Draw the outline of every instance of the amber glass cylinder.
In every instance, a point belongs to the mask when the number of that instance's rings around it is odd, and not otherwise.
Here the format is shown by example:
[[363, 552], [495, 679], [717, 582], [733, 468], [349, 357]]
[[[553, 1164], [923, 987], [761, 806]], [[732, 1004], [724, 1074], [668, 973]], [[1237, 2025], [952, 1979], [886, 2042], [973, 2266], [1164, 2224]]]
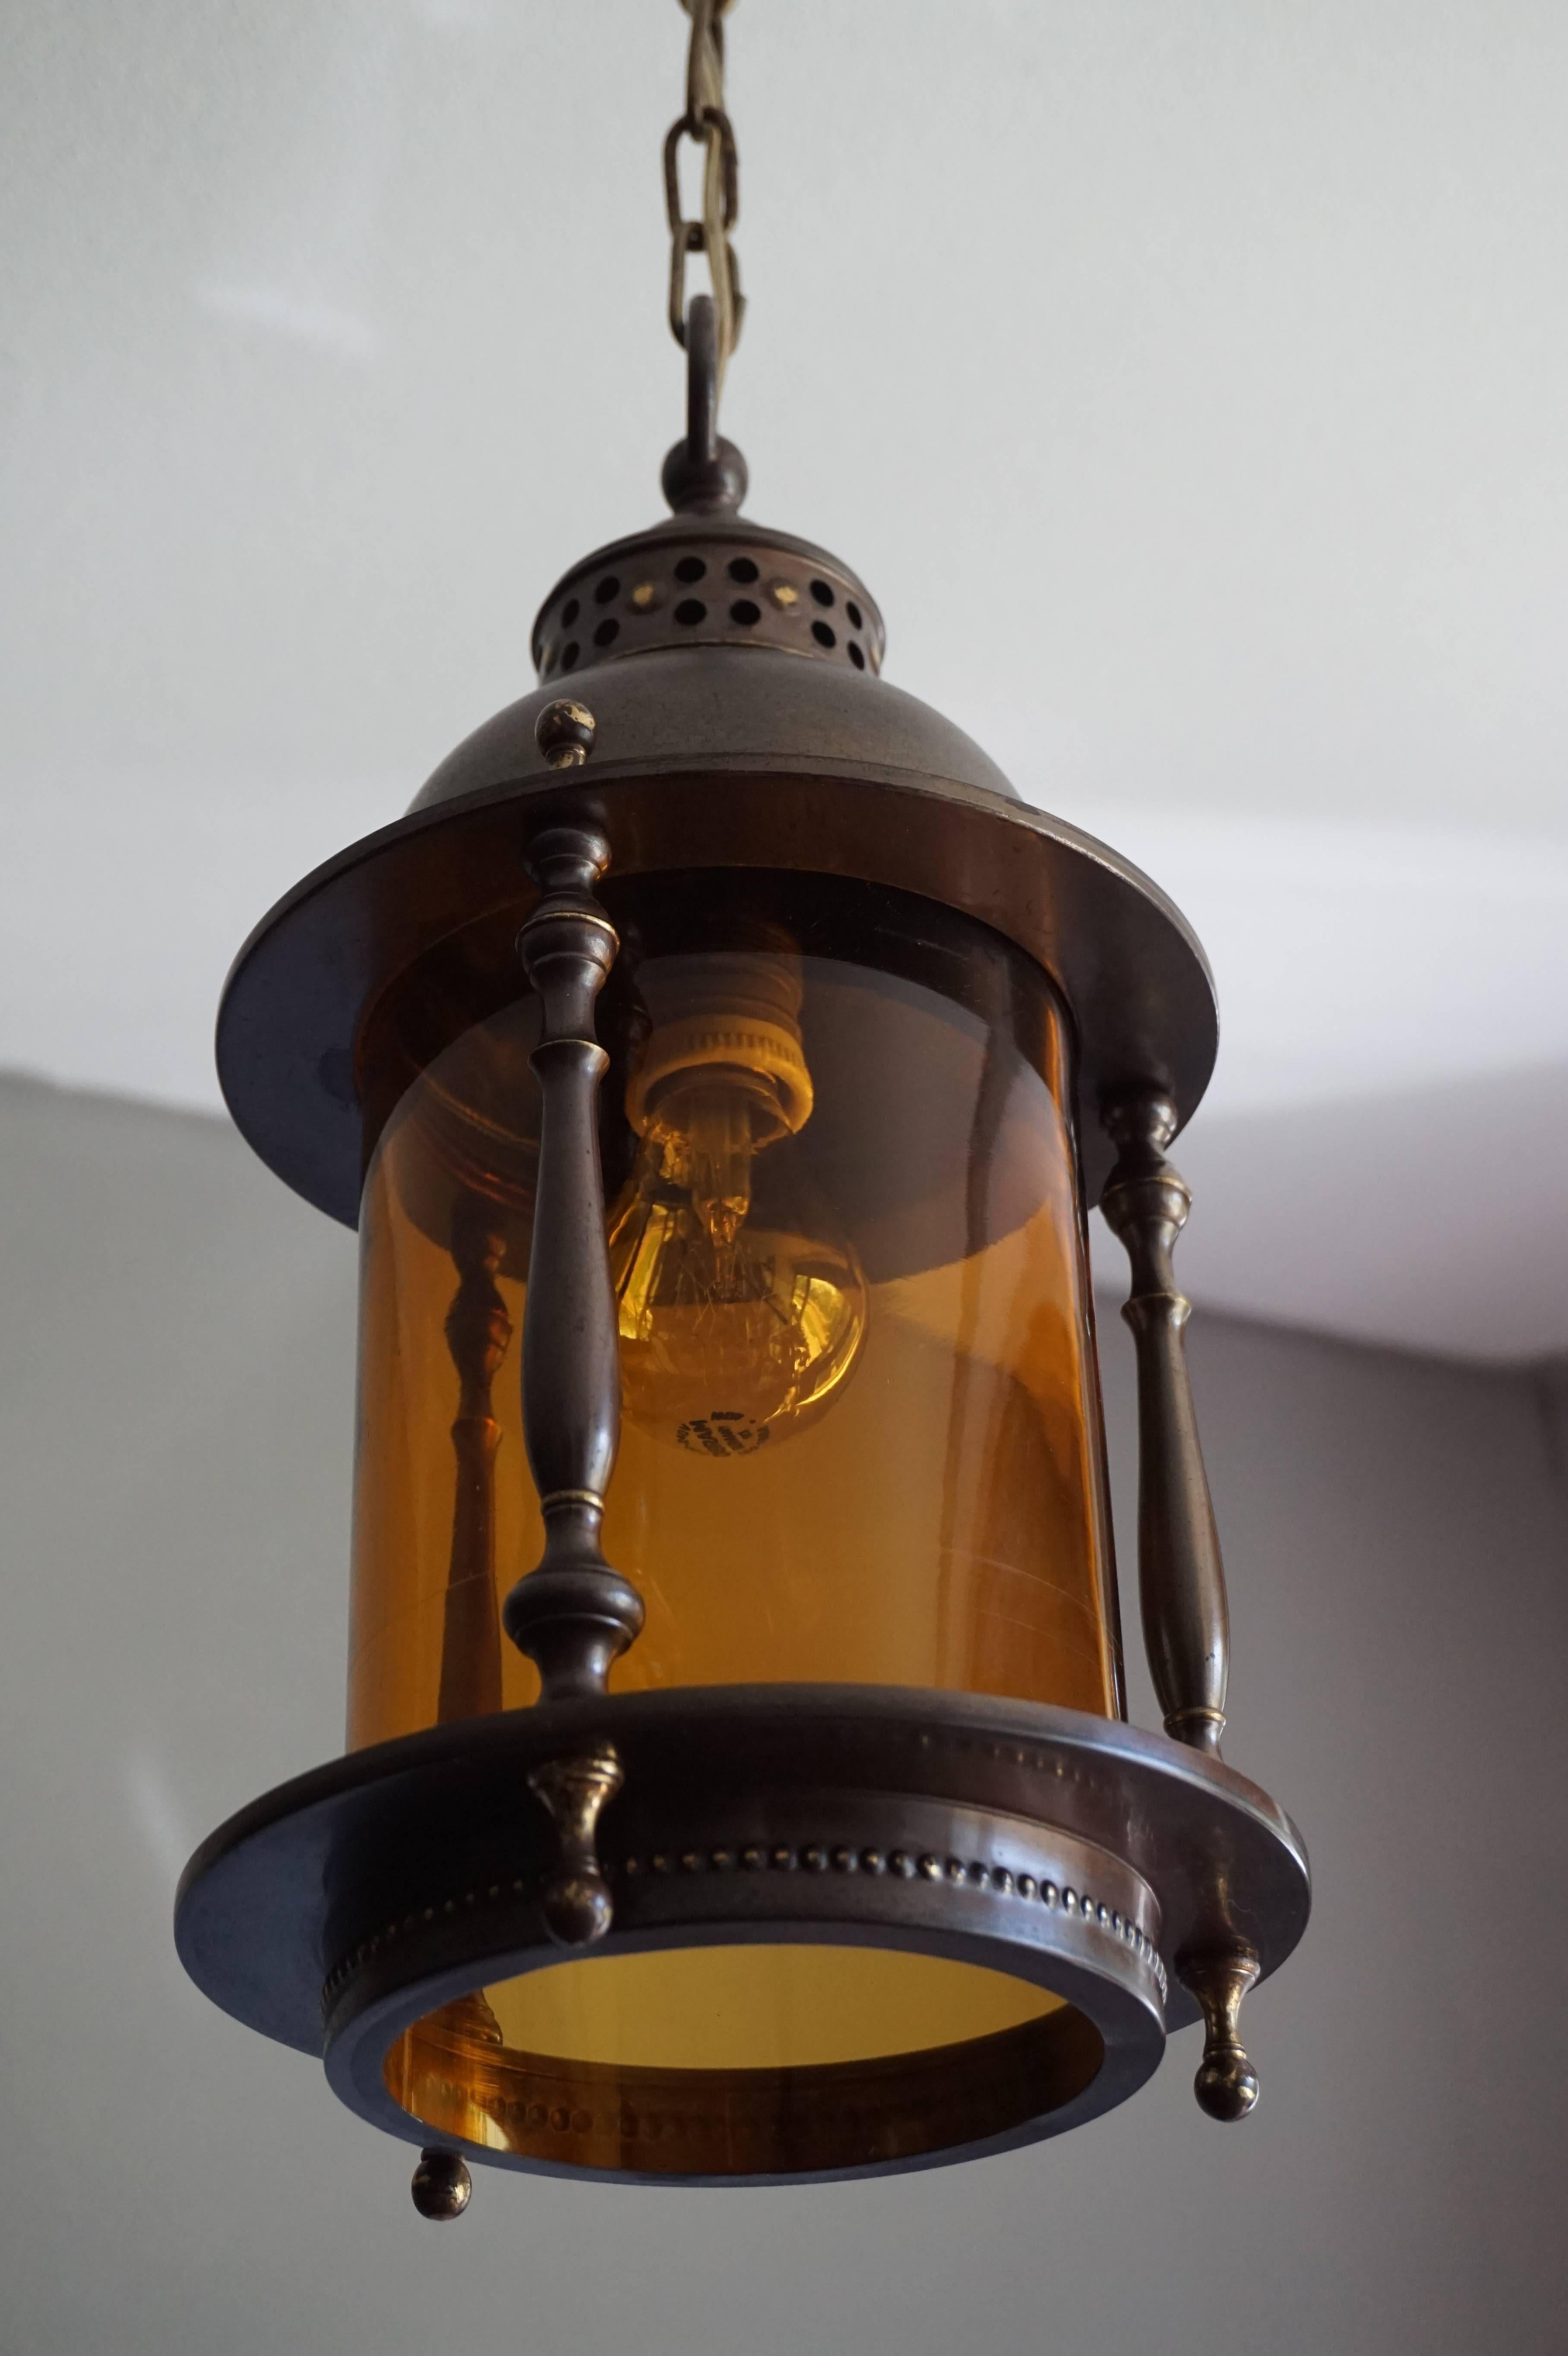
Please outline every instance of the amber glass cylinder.
[[[996, 935], [928, 904], [810, 879], [659, 878], [609, 899], [624, 943], [599, 1026], [611, 1053], [601, 1120], [613, 1261], [621, 1292], [624, 1423], [604, 1526], [605, 1555], [645, 1597], [646, 1627], [613, 1672], [612, 1691], [716, 1683], [840, 1682], [968, 1690], [1118, 1713], [1117, 1639], [1081, 1199], [1071, 1121], [1071, 1026], [1045, 974]], [[356, 1747], [536, 1698], [537, 1673], [501, 1634], [500, 1602], [543, 1547], [521, 1426], [520, 1361], [539, 1128], [534, 1003], [522, 988], [468, 1025], [451, 1019], [436, 1053], [401, 1044], [411, 1075], [381, 1125], [366, 1173], [348, 1743]]]
[[[928, 904], [816, 878], [665, 877], [605, 894], [624, 944], [600, 1008], [607, 1240], [620, 1328], [624, 1429], [603, 1527], [606, 1556], [645, 1597], [645, 1628], [612, 1672], [612, 1692], [709, 1684], [830, 1683], [969, 1690], [1118, 1714], [1119, 1655], [1071, 1087], [1071, 1027], [1045, 974], [993, 934]], [[1083, 2090], [1104, 2050], [1092, 2024], [1038, 1982], [909, 1946], [742, 1942], [563, 1960], [475, 1988], [407, 2029], [384, 2065], [392, 2097], [430, 2133], [547, 2166], [741, 2178], [883, 2165], [990, 2136]], [[540, 1108], [528, 1059], [539, 1024], [494, 926], [488, 965], [449, 957], [382, 1020], [371, 1076], [386, 1112], [364, 1183], [360, 1397], [348, 1740], [356, 1747], [536, 1699], [537, 1673], [501, 1633], [502, 1599], [539, 1558], [544, 1537], [525, 1451], [519, 1377]]]

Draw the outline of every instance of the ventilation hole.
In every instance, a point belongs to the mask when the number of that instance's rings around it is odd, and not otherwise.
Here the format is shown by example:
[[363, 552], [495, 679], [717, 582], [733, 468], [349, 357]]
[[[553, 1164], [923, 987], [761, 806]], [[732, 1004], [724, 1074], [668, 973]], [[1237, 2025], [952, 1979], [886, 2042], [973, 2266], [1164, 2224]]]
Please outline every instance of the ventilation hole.
[[740, 557], [731, 561], [728, 567], [729, 577], [737, 584], [747, 584], [755, 583], [759, 576], [759, 568], [753, 561], [745, 557]]
[[857, 631], [863, 627], [863, 616], [858, 604], [851, 599], [846, 602], [845, 611], [851, 625]]
[[579, 644], [575, 641], [571, 641], [563, 649], [560, 659], [560, 668], [562, 671], [570, 671], [574, 668], [579, 659], [581, 650]]
[[618, 594], [621, 585], [618, 577], [608, 574], [596, 584], [593, 594], [595, 602], [602, 605], [609, 604]]
[[610, 646], [619, 634], [620, 622], [612, 616], [601, 622], [593, 633], [595, 646], [603, 648]]
[[571, 598], [563, 608], [560, 618], [562, 626], [569, 628], [576, 622], [581, 609], [579, 602], [576, 598]]
[[835, 603], [835, 592], [827, 583], [820, 579], [814, 579], [810, 585], [812, 597], [822, 607], [831, 607]]
[[747, 626], [754, 626], [761, 618], [760, 609], [755, 603], [748, 599], [735, 601], [730, 610], [731, 618], [734, 623]]
[[850, 643], [848, 648], [848, 658], [854, 667], [859, 670], [864, 670], [866, 664], [866, 658], [859, 644]]
[[696, 555], [688, 555], [677, 562], [674, 568], [675, 577], [683, 584], [692, 584], [703, 579], [707, 567], [705, 561]]
[[700, 623], [706, 618], [707, 607], [701, 601], [694, 599], [685, 599], [674, 608], [674, 619], [683, 626], [692, 626]]
[[826, 648], [833, 648], [837, 643], [836, 634], [831, 626], [825, 622], [818, 620], [812, 623], [812, 634], [816, 642]]

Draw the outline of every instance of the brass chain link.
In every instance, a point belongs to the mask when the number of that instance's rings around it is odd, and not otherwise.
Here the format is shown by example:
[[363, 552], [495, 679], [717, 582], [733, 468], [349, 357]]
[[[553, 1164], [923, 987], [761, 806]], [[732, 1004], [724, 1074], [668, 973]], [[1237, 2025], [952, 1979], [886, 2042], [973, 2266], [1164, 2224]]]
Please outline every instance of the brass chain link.
[[[668, 310], [671, 331], [679, 346], [686, 348], [686, 263], [688, 253], [706, 254], [715, 309], [720, 378], [739, 337], [745, 308], [736, 256], [730, 236], [739, 211], [739, 170], [735, 136], [724, 102], [724, 49], [722, 19], [733, 0], [680, 0], [691, 20], [685, 111], [669, 130], [664, 147], [664, 175], [671, 247]], [[688, 138], [704, 148], [701, 219], [689, 220], [683, 215], [678, 172], [680, 145]]]

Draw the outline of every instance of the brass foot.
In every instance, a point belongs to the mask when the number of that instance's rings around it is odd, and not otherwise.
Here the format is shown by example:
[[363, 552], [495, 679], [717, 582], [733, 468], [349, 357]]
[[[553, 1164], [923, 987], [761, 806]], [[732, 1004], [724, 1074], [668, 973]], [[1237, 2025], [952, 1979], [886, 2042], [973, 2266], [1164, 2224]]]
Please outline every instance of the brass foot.
[[533, 1771], [528, 1783], [552, 1815], [558, 1833], [559, 1868], [544, 1887], [542, 1903], [547, 1929], [557, 1944], [580, 1948], [603, 1939], [613, 1921], [613, 1901], [598, 1863], [595, 1842], [597, 1821], [604, 1805], [621, 1787], [624, 1772], [614, 1750], [607, 1745], [603, 1751], [587, 1757], [548, 1762]]
[[415, 2208], [422, 2217], [440, 2222], [456, 2219], [468, 2207], [472, 2193], [472, 2178], [466, 2164], [458, 2155], [440, 2148], [423, 2149], [410, 2187]]
[[1260, 1961], [1252, 1949], [1237, 1946], [1194, 1956], [1178, 1965], [1180, 1976], [1203, 2010], [1206, 2032], [1203, 2056], [1193, 2083], [1198, 2103], [1208, 2115], [1224, 2123], [1234, 2123], [1248, 2115], [1256, 2104], [1260, 2091], [1258, 2076], [1238, 2038], [1240, 2004], [1259, 1977]]

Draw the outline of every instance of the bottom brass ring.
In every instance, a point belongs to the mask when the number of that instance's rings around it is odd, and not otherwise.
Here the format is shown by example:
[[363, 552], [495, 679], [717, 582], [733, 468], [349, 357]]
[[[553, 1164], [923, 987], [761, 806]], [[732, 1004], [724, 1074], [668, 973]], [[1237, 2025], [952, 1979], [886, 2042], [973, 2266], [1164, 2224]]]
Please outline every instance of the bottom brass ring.
[[[1306, 1922], [1308, 1882], [1298, 1839], [1274, 1804], [1230, 1770], [1160, 1738], [1083, 1714], [965, 1696], [871, 1687], [696, 1688], [556, 1706], [467, 1722], [353, 1755], [256, 1804], [204, 1846], [182, 1881], [176, 1934], [192, 1976], [231, 2012], [324, 2056], [330, 2083], [352, 2109], [395, 2135], [504, 2168], [637, 2181], [762, 2183], [890, 2173], [1013, 2147], [1078, 2126], [1136, 2092], [1159, 2062], [1168, 2026], [1195, 2018], [1181, 1960], [1243, 1940], [1267, 1972], [1293, 1947]], [[609, 1935], [589, 1953], [566, 1957], [547, 1933], [539, 1900], [552, 1866], [551, 1824], [527, 1783], [539, 1762], [610, 1741], [626, 1773], [599, 1827], [599, 1856], [614, 1906]]]

